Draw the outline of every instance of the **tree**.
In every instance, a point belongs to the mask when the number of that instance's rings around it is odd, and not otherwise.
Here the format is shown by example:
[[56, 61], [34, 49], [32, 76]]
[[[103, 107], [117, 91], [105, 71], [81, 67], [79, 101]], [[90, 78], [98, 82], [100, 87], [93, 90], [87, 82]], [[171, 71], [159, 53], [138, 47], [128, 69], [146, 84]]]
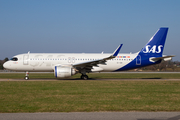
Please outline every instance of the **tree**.
[[146, 67], [142, 68], [145, 70], [158, 71], [166, 71], [168, 67], [169, 68], [172, 69], [174, 72], [177, 68], [178, 67], [180, 66], [180, 62], [176, 61], [172, 62], [174, 61], [162, 61], [161, 63], [153, 65]]
[[4, 69], [3, 66], [4, 63], [9, 60], [7, 57], [3, 60], [0, 60], [0, 70], [3, 70]]
[[10, 60], [6, 57], [4, 60], [4, 62], [5, 62]]

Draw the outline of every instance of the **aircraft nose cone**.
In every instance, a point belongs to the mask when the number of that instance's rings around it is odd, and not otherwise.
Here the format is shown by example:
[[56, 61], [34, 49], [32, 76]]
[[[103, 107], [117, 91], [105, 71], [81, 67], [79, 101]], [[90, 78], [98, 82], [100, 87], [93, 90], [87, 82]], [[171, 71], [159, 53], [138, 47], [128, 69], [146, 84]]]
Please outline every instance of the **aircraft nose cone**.
[[9, 65], [10, 66], [8, 62], [5, 62], [3, 65], [4, 68], [8, 69]]

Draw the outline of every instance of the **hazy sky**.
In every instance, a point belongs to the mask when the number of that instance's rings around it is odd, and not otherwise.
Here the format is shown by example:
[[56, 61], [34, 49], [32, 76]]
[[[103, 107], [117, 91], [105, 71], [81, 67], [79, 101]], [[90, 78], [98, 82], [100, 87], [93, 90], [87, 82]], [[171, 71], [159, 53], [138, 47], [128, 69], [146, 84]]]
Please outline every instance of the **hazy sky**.
[[104, 53], [111, 53], [116, 49], [119, 44], [124, 44], [120, 52], [122, 53], [137, 52], [144, 46], [155, 32], [161, 27], [169, 27], [166, 44], [164, 50], [164, 54], [169, 55], [177, 55], [172, 60], [180, 60], [180, 0], [0, 0], [0, 59], [4, 59], [6, 57], [10, 58], [15, 55], [22, 53], [26, 53], [29, 51], [32, 53], [40, 53], [38, 52], [49, 53], [100, 53], [104, 50]]

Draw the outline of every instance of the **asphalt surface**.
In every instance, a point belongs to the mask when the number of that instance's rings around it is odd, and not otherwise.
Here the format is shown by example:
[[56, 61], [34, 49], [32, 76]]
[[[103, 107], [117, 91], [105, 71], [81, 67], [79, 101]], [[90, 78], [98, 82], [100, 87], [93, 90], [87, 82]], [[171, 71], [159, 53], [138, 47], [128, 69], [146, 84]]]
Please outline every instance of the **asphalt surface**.
[[70, 113], [0, 113], [0, 120], [180, 120], [180, 112], [72, 112]]
[[[151, 79], [90, 79], [92, 78], [89, 79], [86, 81], [91, 80], [97, 80], [98, 81], [99, 80], [104, 81], [102, 80], [106, 81], [111, 80], [126, 81], [149, 81], [147, 80], [151, 81], [153, 80], [154, 81], [180, 81], [180, 79], [157, 79], [159, 78], [155, 79], [157, 78], [153, 79], [155, 78]], [[71, 81], [72, 80], [82, 80], [78, 78], [78, 79], [77, 78], [75, 79], [70, 78], [72, 79], [57, 79], [53, 78], [55, 79], [31, 79], [27, 80], [23, 79], [0, 79], [0, 81], [55, 81], [68, 80], [66, 81], [70, 80]]]

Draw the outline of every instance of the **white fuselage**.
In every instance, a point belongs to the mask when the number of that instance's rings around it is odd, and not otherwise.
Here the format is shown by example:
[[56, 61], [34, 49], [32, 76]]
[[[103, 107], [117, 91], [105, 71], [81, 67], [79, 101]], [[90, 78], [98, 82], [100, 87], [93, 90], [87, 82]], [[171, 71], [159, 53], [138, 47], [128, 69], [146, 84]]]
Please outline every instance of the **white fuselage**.
[[[7, 62], [4, 66], [8, 69], [18, 71], [27, 71], [46, 72], [53, 72], [55, 66], [61, 65], [66, 66], [64, 65], [70, 66], [75, 64], [82, 63], [90, 61], [92, 61], [100, 59], [105, 58], [111, 55], [112, 54], [93, 54], [91, 53], [87, 54], [81, 53], [83, 54], [78, 54], [72, 53], [74, 54], [60, 53], [30, 53], [28, 54], [22, 54], [15, 56], [18, 60], [16, 61], [11, 60]], [[120, 68], [121, 68], [132, 61], [137, 57], [138, 53], [134, 53], [136, 54], [118, 54], [116, 58], [109, 60], [107, 60], [106, 64], [98, 64], [98, 67], [93, 66], [92, 72], [97, 71], [104, 71], [102, 72], [114, 71]]]

